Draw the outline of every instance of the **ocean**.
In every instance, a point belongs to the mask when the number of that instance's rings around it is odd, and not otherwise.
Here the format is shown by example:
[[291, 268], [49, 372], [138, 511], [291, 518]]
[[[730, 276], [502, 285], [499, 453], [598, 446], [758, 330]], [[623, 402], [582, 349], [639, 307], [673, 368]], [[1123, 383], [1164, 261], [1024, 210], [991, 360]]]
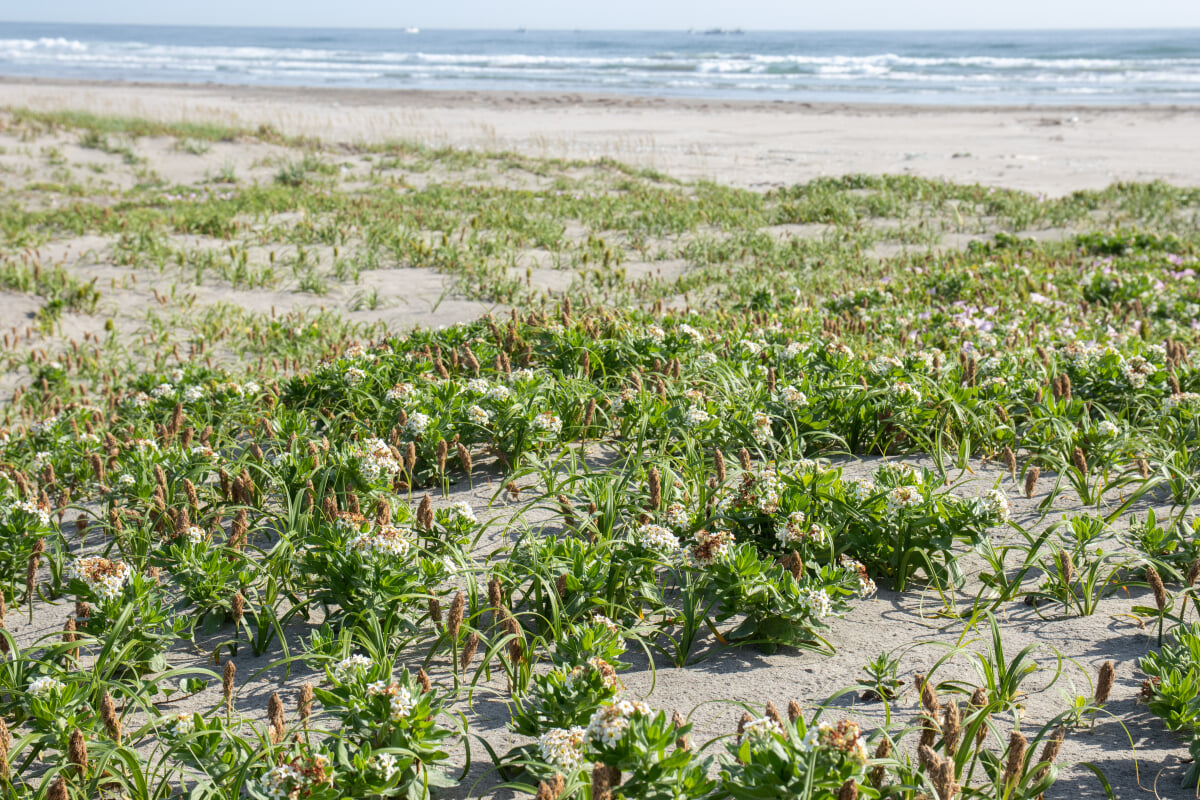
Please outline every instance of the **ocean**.
[[1, 75], [136, 81], [341, 87], [610, 93], [703, 98], [957, 105], [1026, 104], [1200, 104], [1200, 29], [1166, 30], [961, 32], [551, 31], [393, 30], [78, 25], [0, 22], [0, 71]]

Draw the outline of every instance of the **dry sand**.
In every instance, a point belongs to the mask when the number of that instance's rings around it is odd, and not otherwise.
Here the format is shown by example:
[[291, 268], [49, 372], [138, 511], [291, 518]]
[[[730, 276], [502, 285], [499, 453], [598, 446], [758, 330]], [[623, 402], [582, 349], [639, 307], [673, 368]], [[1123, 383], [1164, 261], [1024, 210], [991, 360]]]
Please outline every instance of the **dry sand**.
[[1017, 107], [963, 108], [676, 99], [507, 92], [454, 92], [81, 82], [0, 78], [0, 106], [82, 110], [171, 121], [197, 120], [252, 127], [267, 123], [287, 132], [346, 143], [403, 139], [434, 145], [513, 150], [536, 156], [583, 158], [609, 157], [660, 170], [682, 179], [711, 179], [734, 185], [762, 188], [851, 173], [906, 173], [1029, 190], [1055, 196], [1121, 181], [1164, 180], [1181, 185], [1200, 185], [1200, 107]]

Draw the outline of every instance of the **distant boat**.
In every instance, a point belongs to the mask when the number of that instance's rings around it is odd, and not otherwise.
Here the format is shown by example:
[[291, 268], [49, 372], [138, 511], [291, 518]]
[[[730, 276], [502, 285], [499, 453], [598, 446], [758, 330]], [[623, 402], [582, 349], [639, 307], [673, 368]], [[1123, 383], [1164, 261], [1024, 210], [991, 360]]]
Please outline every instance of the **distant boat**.
[[703, 35], [743, 35], [744, 31], [739, 28], [732, 29], [718, 28], [713, 28], [703, 31]]
[[403, 30], [407, 34], [418, 34], [421, 30], [417, 27], [407, 27]]
[[521, 34], [523, 34], [527, 32], [526, 28], [522, 26], [523, 27], [518, 27], [515, 32]]

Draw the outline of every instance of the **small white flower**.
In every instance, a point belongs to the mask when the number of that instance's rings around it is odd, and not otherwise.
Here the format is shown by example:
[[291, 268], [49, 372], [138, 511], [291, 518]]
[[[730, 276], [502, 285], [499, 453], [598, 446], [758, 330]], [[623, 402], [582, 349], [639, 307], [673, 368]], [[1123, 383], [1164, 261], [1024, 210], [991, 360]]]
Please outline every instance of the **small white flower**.
[[569, 729], [552, 728], [541, 735], [538, 740], [538, 752], [542, 760], [568, 774], [573, 774], [581, 767], [584, 758], [583, 747], [588, 732], [582, 727], [573, 727]]
[[532, 423], [532, 427], [537, 430], [549, 433], [557, 434], [561, 432], [562, 423], [558, 416], [548, 411], [537, 414]]
[[175, 391], [174, 386], [165, 382], [158, 385], [151, 390], [150, 395], [156, 399], [173, 396]]
[[476, 524], [478, 520], [471, 506], [466, 501], [462, 501], [452, 504], [449, 508], [449, 513], [452, 520], [466, 522], [472, 524]]
[[832, 611], [830, 600], [828, 594], [822, 589], [807, 589], [802, 592], [801, 601], [810, 614], [816, 618], [820, 619], [830, 615]]
[[684, 415], [684, 422], [689, 427], [696, 427], [705, 424], [711, 420], [711, 415], [705, 410], [698, 406], [690, 406]]
[[346, 369], [343, 375], [343, 379], [346, 384], [350, 386], [356, 385], [362, 382], [367, 376], [365, 371], [356, 367], [351, 367]]
[[1115, 437], [1119, 434], [1120, 430], [1118, 426], [1109, 420], [1103, 420], [1097, 424], [1096, 430], [1098, 435], [1102, 438], [1111, 438]]
[[472, 423], [481, 427], [486, 427], [490, 422], [492, 417], [492, 413], [477, 405], [473, 405], [468, 408], [467, 417]]
[[338, 680], [343, 681], [362, 673], [371, 667], [372, 663], [369, 657], [360, 654], [354, 654], [336, 663], [334, 670], [334, 675]]
[[49, 676], [43, 676], [34, 680], [29, 684], [28, 693], [37, 697], [46, 697], [52, 693], [56, 693], [65, 688], [65, 684]]
[[426, 414], [419, 412], [415, 412], [408, 417], [405, 427], [407, 433], [414, 436], [419, 436], [423, 434], [430, 424], [431, 418]]
[[641, 546], [648, 549], [668, 553], [673, 552], [679, 548], [679, 542], [676, 536], [667, 529], [661, 526], [652, 524], [645, 524], [638, 527], [634, 532], [634, 539]]

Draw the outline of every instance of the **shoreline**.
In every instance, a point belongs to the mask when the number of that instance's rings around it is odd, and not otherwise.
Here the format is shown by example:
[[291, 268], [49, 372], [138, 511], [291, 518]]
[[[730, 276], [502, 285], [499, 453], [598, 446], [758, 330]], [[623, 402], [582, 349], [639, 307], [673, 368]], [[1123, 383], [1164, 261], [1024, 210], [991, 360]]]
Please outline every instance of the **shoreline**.
[[385, 87], [339, 87], [292, 84], [239, 84], [211, 82], [135, 81], [108, 79], [91, 80], [68, 78], [0, 75], [0, 100], [6, 87], [32, 86], [65, 89], [87, 87], [100, 90], [123, 89], [167, 90], [198, 95], [228, 92], [248, 99], [290, 101], [299, 92], [314, 100], [332, 101], [349, 106], [374, 106], [383, 103], [419, 108], [501, 108], [555, 106], [614, 109], [712, 110], [716, 108], [749, 112], [808, 114], [851, 113], [904, 115], [949, 112], [968, 114], [1031, 112], [1064, 113], [1132, 112], [1167, 115], [1200, 112], [1200, 104], [1119, 104], [1085, 103], [970, 104], [813, 101], [783, 99], [751, 99], [720, 97], [698, 97], [610, 92], [467, 89], [405, 89]]
[[45, 111], [73, 110], [170, 122], [207, 121], [247, 129], [269, 124], [286, 134], [313, 137], [329, 143], [374, 143], [399, 139], [429, 146], [515, 152], [535, 157], [591, 160], [606, 157], [687, 180], [708, 180], [758, 190], [855, 173], [916, 175], [1059, 196], [1081, 189], [1100, 189], [1119, 181], [1160, 181], [1200, 187], [1200, 106], [919, 106], [673, 98], [591, 94], [495, 91], [443, 91], [206, 84], [139, 83], [0, 77], [0, 106]]

